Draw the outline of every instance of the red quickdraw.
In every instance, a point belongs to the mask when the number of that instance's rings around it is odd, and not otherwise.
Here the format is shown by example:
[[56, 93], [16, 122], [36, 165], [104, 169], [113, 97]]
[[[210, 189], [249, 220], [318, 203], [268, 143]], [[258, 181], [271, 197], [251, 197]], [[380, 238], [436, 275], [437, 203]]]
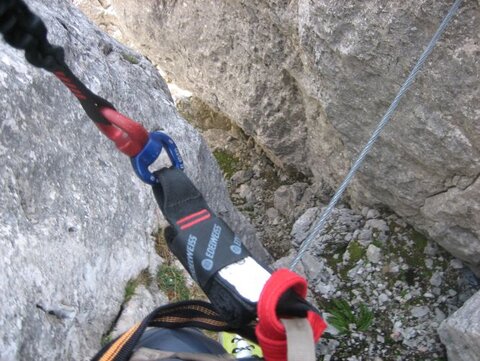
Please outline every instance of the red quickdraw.
[[112, 123], [111, 125], [96, 123], [95, 124], [101, 131], [105, 135], [114, 142], [117, 148], [123, 153], [131, 157], [135, 157], [137, 155], [143, 150], [149, 139], [149, 134], [143, 126], [113, 109], [104, 107], [100, 109], [101, 114], [103, 115], [105, 119]]
[[[302, 298], [306, 298], [307, 288], [307, 283], [305, 279], [287, 269], [280, 269], [273, 273], [265, 285], [260, 296], [257, 308], [259, 322], [256, 328], [256, 334], [264, 355], [264, 358], [268, 361], [285, 361], [287, 356], [287, 344], [285, 328], [279, 319], [276, 313], [276, 309], [280, 298], [286, 292], [291, 289]], [[327, 326], [321, 317], [316, 313], [312, 311], [308, 311], [307, 318], [312, 328], [315, 343], [320, 338]]]

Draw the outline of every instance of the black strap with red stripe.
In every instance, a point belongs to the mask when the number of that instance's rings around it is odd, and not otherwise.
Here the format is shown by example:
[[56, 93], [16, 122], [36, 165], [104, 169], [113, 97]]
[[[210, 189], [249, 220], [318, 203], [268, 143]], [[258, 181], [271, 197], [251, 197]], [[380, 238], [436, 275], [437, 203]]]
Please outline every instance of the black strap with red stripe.
[[178, 258], [201, 288], [208, 290], [210, 281], [217, 272], [228, 265], [239, 261], [250, 255], [239, 239], [223, 220], [217, 217], [209, 208], [202, 195], [183, 172], [174, 168], [164, 168], [155, 174], [160, 183], [153, 188], [156, 199], [164, 215], [172, 227], [166, 237], [169, 242], [169, 248]]
[[171, 226], [166, 238], [169, 242], [170, 249], [179, 259], [193, 278], [202, 288], [208, 290], [210, 281], [215, 274], [224, 267], [241, 260], [250, 255], [240, 240], [225, 222], [220, 219], [211, 211], [200, 192], [183, 172], [175, 168], [165, 168], [154, 174], [161, 183], [153, 187], [153, 191], [163, 214]]
[[159, 181], [158, 185], [153, 186], [154, 195], [161, 210], [170, 225], [166, 230], [165, 235], [169, 248], [177, 257], [189, 273], [197, 282], [209, 298], [218, 311], [235, 327], [247, 324], [256, 317], [256, 304], [244, 298], [219, 276], [218, 272], [225, 267], [251, 256], [240, 240], [224, 221], [217, 217], [208, 205], [200, 192], [183, 172], [174, 168], [165, 168], [155, 173], [155, 175]]

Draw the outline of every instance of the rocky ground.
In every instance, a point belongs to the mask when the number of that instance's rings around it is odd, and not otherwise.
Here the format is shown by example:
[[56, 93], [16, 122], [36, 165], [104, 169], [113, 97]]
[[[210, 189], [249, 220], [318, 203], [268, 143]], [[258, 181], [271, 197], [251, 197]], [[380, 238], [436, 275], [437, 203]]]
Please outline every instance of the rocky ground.
[[[480, 288], [480, 282], [463, 264], [410, 227], [400, 218], [386, 210], [367, 209], [356, 211], [343, 204], [333, 214], [326, 227], [327, 232], [316, 240], [301, 262], [298, 271], [307, 276], [311, 287], [311, 296], [325, 312], [324, 316], [330, 324], [328, 331], [318, 348], [319, 360], [446, 360], [446, 352], [436, 333], [440, 323], [457, 309]], [[190, 97], [176, 102], [183, 116], [201, 128], [221, 167], [228, 182], [231, 196], [235, 204], [255, 225], [259, 237], [275, 259], [277, 266], [288, 266], [331, 195], [331, 190], [312, 187], [308, 179], [297, 174], [288, 174], [272, 164], [259, 146], [239, 130], [228, 123], [227, 119], [196, 101], [192, 104]]]
[[[480, 288], [479, 280], [458, 260], [451, 257], [447, 253], [402, 222], [397, 216], [372, 209], [363, 209], [360, 214], [346, 207], [337, 209], [327, 225], [328, 232], [317, 240], [302, 261], [303, 270], [312, 287], [312, 293], [325, 313], [325, 317], [333, 327], [320, 344], [319, 352], [326, 360], [446, 360], [445, 350], [439, 339], [436, 331], [443, 320], [455, 311]], [[299, 218], [292, 228], [293, 241], [296, 246], [301, 243], [314, 221], [320, 214], [322, 208], [311, 208]]]

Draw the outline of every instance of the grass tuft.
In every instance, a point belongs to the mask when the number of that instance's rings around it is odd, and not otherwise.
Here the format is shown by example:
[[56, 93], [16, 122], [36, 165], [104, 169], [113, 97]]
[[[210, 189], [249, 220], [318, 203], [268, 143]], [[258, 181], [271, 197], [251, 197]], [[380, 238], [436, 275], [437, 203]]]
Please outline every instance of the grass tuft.
[[125, 287], [124, 294], [124, 299], [123, 303], [125, 304], [126, 303], [134, 296], [136, 289], [139, 285], [148, 285], [151, 279], [151, 277], [148, 271], [148, 269], [145, 269], [135, 278], [128, 281]]
[[373, 312], [368, 309], [365, 304], [360, 304], [358, 311], [354, 313], [353, 309], [347, 301], [343, 299], [333, 299], [330, 303], [326, 310], [326, 311], [332, 315], [328, 317], [327, 322], [338, 330], [342, 335], [350, 332], [353, 325], [357, 331], [366, 332], [373, 322]]
[[166, 264], [162, 264], [159, 268], [157, 274], [157, 282], [160, 289], [165, 292], [170, 301], [174, 302], [188, 300], [190, 297], [190, 291], [186, 285], [186, 280], [183, 271], [174, 266]]
[[356, 241], [351, 241], [347, 248], [347, 249], [349, 253], [350, 257], [349, 263], [353, 265], [357, 262], [366, 254], [366, 250]]

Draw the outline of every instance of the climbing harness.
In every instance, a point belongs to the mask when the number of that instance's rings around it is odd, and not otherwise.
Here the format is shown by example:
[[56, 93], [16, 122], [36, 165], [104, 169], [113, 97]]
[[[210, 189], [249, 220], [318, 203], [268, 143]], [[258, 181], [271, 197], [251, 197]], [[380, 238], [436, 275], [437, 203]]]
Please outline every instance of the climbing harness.
[[[128, 360], [147, 327], [197, 327], [215, 331], [232, 331], [254, 342], [259, 341], [266, 360], [285, 360], [289, 333], [297, 340], [305, 338], [312, 355], [314, 342], [318, 340], [326, 327], [317, 310], [305, 300], [307, 287], [304, 279], [287, 269], [274, 272], [257, 262], [244, 246], [239, 237], [211, 210], [201, 194], [183, 171], [183, 160], [175, 143], [167, 134], [160, 132], [148, 133], [143, 126], [118, 112], [111, 103], [90, 91], [72, 72], [65, 62], [63, 48], [51, 45], [47, 39], [47, 30], [41, 19], [31, 12], [22, 0], [3, 0], [0, 4], [0, 29], [7, 43], [16, 48], [25, 50], [25, 57], [33, 65], [53, 73], [70, 91], [78, 100], [85, 111], [102, 133], [112, 140], [120, 151], [129, 156], [135, 172], [141, 180], [151, 185], [157, 202], [170, 226], [165, 230], [165, 237], [170, 248], [210, 300], [211, 304], [201, 301], [188, 301], [160, 307], [128, 331], [104, 347], [92, 360], [111, 361]], [[164, 148], [173, 166], [151, 172], [149, 168], [159, 156]], [[291, 317], [306, 320], [295, 324], [285, 320]]]
[[427, 46], [421, 55], [389, 107], [374, 131], [367, 143], [362, 150], [344, 179], [327, 206], [320, 216], [318, 221], [302, 244], [297, 255], [289, 266], [292, 271], [302, 258], [312, 243], [323, 230], [327, 220], [333, 211], [336, 205], [341, 198], [345, 190], [370, 151], [385, 126], [386, 126], [397, 107], [401, 99], [410, 87], [427, 58], [430, 54], [452, 18], [460, 7], [462, 0], [456, 0], [441, 23]]

